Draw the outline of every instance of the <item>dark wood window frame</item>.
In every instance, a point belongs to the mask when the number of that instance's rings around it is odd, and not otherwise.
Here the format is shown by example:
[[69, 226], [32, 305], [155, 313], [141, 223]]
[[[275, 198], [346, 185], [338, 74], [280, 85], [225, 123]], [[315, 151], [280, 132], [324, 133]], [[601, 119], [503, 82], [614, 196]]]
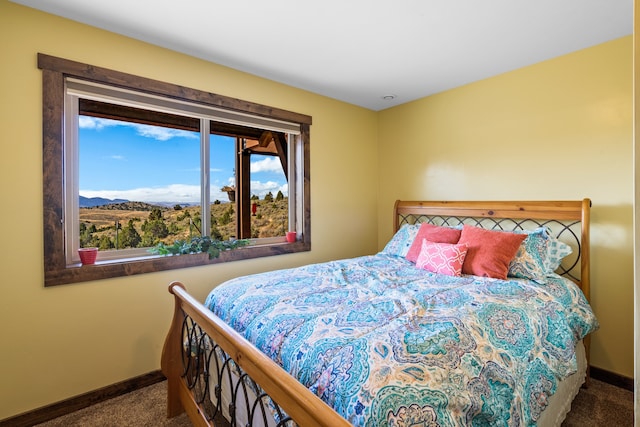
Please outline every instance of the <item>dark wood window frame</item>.
[[[38, 68], [42, 70], [43, 92], [43, 204], [44, 250], [44, 286], [50, 286], [175, 269], [305, 251], [311, 250], [310, 198], [310, 126], [312, 121], [310, 116], [142, 77], [38, 53]], [[65, 83], [67, 76], [176, 99], [199, 103], [208, 106], [300, 124], [300, 141], [302, 145], [302, 174], [300, 194], [303, 214], [299, 224], [300, 238], [296, 243], [258, 244], [221, 253], [220, 258], [210, 259], [204, 254], [173, 256], [155, 256], [100, 262], [93, 265], [67, 264], [65, 255], [64, 202], [65, 187], [64, 176], [64, 119]]]

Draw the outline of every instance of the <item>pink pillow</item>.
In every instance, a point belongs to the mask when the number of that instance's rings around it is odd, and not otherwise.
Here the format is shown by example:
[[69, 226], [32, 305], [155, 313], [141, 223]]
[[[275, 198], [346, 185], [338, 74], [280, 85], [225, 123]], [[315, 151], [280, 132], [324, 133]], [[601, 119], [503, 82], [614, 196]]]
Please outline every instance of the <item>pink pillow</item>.
[[461, 244], [437, 243], [422, 239], [421, 250], [418, 256], [416, 264], [417, 267], [431, 272], [443, 274], [451, 276], [460, 276], [467, 251], [467, 244]]
[[458, 243], [461, 234], [461, 230], [448, 227], [432, 225], [427, 223], [422, 223], [414, 240], [405, 257], [409, 261], [416, 263], [422, 246], [422, 241], [425, 239], [431, 242], [440, 243], [448, 243], [453, 244]]
[[506, 279], [509, 265], [515, 256], [521, 243], [528, 236], [525, 234], [519, 234], [507, 232], [488, 230], [468, 225], [464, 225], [459, 242], [460, 244], [465, 243], [468, 247], [468, 251], [463, 265], [462, 272], [466, 274], [502, 279]]

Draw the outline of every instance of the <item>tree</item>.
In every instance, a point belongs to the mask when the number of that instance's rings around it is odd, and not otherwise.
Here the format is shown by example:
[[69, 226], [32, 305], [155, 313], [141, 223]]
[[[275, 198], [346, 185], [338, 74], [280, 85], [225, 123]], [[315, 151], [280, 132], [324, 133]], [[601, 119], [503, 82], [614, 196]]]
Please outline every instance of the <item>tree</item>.
[[141, 228], [145, 237], [143, 239], [146, 247], [149, 242], [153, 242], [153, 245], [159, 239], [167, 237], [169, 235], [169, 231], [162, 217], [162, 211], [158, 208], [153, 208], [149, 215], [148, 219], [143, 223]]
[[159, 240], [161, 239], [156, 238], [150, 234], [146, 233], [143, 233], [141, 247], [149, 247], [154, 246], [161, 241]]
[[100, 237], [98, 245], [100, 251], [101, 250], [106, 250], [113, 249], [114, 245], [112, 241], [109, 237], [108, 235], [104, 234]]
[[180, 228], [177, 223], [173, 222], [171, 222], [168, 227], [169, 234], [170, 234], [174, 235], [179, 233], [180, 232]]
[[226, 225], [230, 223], [233, 219], [232, 215], [231, 210], [225, 210], [221, 218], [219, 219], [218, 224], [222, 225]]
[[166, 225], [163, 220], [156, 220], [152, 221], [149, 221], [146, 226], [144, 233], [159, 238], [163, 238], [167, 237], [169, 233]]
[[130, 219], [127, 224], [120, 233], [119, 248], [123, 248], [127, 247], [134, 248], [138, 247], [142, 240], [142, 239], [135, 227], [133, 219]]
[[212, 226], [211, 231], [211, 235], [210, 237], [215, 240], [222, 240], [222, 236], [223, 237], [221, 233], [216, 226]]
[[158, 220], [162, 220], [162, 213], [161, 209], [156, 207], [157, 208], [153, 208], [150, 213], [148, 219], [149, 221]]
[[191, 215], [189, 210], [185, 210], [182, 212], [183, 213], [179, 215], [175, 218], [179, 221], [182, 221], [187, 218], [191, 218]]
[[271, 192], [269, 192], [265, 195], [264, 200], [264, 201], [269, 202], [273, 202], [273, 196]]
[[91, 225], [90, 227], [87, 227], [86, 223], [82, 222], [79, 225], [80, 243], [80, 247], [90, 247], [93, 235], [93, 231], [95, 231], [95, 225]]

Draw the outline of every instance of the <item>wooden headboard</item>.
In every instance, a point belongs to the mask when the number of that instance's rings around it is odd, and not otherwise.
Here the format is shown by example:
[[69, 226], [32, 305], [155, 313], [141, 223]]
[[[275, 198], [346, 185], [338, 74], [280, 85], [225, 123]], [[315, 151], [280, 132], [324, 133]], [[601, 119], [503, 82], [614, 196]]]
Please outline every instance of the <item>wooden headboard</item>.
[[547, 227], [555, 237], [572, 247], [573, 253], [564, 259], [557, 273], [569, 278], [580, 286], [588, 301], [590, 297], [589, 250], [589, 228], [591, 200], [587, 198], [577, 201], [405, 201], [397, 200], [394, 207], [394, 232], [405, 224], [428, 223], [438, 225], [456, 226], [467, 224], [481, 227], [486, 229], [510, 231], [527, 230], [543, 226]]

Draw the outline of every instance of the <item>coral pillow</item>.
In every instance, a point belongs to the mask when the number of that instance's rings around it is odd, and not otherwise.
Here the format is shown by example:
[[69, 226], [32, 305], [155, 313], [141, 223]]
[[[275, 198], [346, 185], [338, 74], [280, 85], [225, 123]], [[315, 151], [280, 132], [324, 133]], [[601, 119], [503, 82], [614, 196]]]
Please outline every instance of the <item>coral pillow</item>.
[[417, 267], [431, 272], [443, 274], [451, 276], [460, 276], [465, 257], [467, 253], [467, 244], [461, 244], [437, 243], [422, 239], [421, 250], [418, 256], [416, 264]]
[[467, 244], [468, 250], [463, 266], [462, 273], [501, 279], [506, 279], [510, 263], [515, 256], [522, 242], [527, 236], [526, 234], [521, 234], [499, 231], [488, 230], [468, 225], [464, 225], [458, 244]]
[[405, 257], [409, 261], [416, 263], [417, 259], [422, 247], [422, 241], [425, 239], [431, 242], [438, 243], [446, 243], [453, 244], [458, 243], [462, 230], [443, 226], [438, 226], [426, 223], [422, 223], [415, 238]]

